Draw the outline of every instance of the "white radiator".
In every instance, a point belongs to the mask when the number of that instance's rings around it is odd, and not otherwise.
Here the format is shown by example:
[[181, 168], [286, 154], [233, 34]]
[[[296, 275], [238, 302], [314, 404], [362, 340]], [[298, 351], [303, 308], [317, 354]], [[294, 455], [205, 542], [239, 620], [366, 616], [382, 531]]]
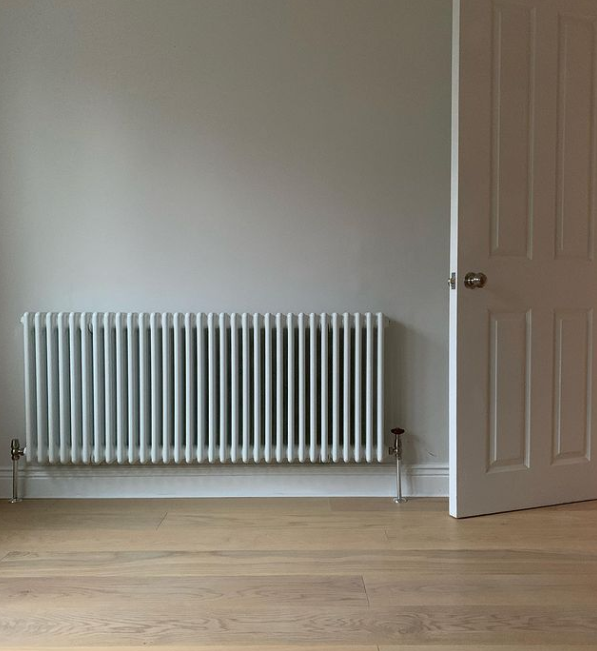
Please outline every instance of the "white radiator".
[[382, 461], [384, 457], [384, 318], [383, 314], [296, 314], [66, 313], [26, 313], [22, 320], [24, 327], [26, 425], [26, 456], [29, 462], [57, 464], [104, 463], [325, 462]]

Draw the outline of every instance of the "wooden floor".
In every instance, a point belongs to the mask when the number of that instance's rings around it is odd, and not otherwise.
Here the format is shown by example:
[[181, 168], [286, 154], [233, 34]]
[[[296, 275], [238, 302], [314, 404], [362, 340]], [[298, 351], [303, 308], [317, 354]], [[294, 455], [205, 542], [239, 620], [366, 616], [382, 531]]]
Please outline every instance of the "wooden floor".
[[398, 507], [387, 499], [223, 499], [219, 500], [77, 500], [27, 501], [17, 505], [0, 503], [0, 649], [65, 648], [125, 648], [196, 649], [290, 651], [456, 651], [464, 648], [488, 651], [597, 649], [597, 502], [455, 521], [448, 516], [444, 500], [414, 500]]

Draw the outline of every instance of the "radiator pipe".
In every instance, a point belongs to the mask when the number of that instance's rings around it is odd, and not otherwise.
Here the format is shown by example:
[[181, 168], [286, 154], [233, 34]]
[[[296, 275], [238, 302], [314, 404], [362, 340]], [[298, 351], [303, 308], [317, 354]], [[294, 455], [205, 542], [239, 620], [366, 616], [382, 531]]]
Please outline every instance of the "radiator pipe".
[[18, 486], [19, 472], [19, 459], [23, 456], [25, 452], [24, 448], [21, 448], [20, 443], [18, 439], [12, 439], [11, 444], [12, 475], [12, 498], [9, 503], [17, 503], [23, 500], [19, 496]]
[[391, 431], [394, 436], [394, 446], [389, 448], [389, 453], [395, 457], [396, 461], [396, 497], [392, 500], [397, 504], [407, 502], [407, 498], [403, 497], [402, 490], [401, 470], [402, 458], [402, 436], [405, 432], [405, 430], [401, 428], [393, 428]]

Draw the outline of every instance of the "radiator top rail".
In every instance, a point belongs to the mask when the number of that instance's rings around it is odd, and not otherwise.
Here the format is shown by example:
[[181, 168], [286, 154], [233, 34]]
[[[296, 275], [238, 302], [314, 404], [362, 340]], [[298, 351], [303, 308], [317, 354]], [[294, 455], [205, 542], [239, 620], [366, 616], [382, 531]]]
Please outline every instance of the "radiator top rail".
[[[56, 316], [73, 314], [79, 316], [84, 315], [88, 315], [92, 316], [96, 314], [100, 316], [109, 315], [113, 316], [120, 315], [135, 317], [146, 316], [151, 317], [152, 315], [159, 316], [167, 314], [172, 317], [177, 315], [181, 317], [202, 315], [216, 317], [224, 315], [229, 318], [232, 315], [250, 317], [258, 317], [263, 318], [267, 316], [276, 318], [292, 316], [298, 318], [299, 316], [308, 317], [314, 315], [319, 316], [319, 313], [305, 313], [301, 312], [297, 313], [247, 313], [249, 312], [237, 313], [205, 312], [201, 313], [177, 312], [163, 313], [165, 312], [86, 312], [27, 312], [21, 317], [20, 321], [23, 325], [32, 317], [39, 315], [43, 318], [48, 314]], [[347, 315], [350, 320], [351, 327], [354, 327], [354, 313], [346, 313], [331, 312], [327, 314], [331, 317], [334, 315], [343, 317]], [[363, 315], [372, 314], [377, 317], [381, 314], [382, 318], [383, 327], [387, 328], [390, 322], [389, 318], [385, 316], [381, 313], [362, 313]], [[88, 323], [88, 329], [91, 330], [91, 323]], [[374, 327], [378, 326], [377, 320]], [[174, 327], [172, 322], [170, 327]]]

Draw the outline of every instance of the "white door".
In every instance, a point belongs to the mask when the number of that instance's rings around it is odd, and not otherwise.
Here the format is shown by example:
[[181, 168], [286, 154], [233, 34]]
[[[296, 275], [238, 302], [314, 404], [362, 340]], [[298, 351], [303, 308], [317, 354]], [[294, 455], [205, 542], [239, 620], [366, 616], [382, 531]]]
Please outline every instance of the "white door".
[[[450, 291], [450, 513], [459, 517], [597, 498], [597, 399], [596, 354], [597, 265], [595, 261], [595, 215], [597, 208], [597, 0], [459, 0], [455, 2], [454, 69], [452, 269], [456, 274], [455, 290]], [[488, 277], [484, 288], [465, 288], [466, 273], [479, 271]], [[479, 274], [471, 282], [483, 284]]]

